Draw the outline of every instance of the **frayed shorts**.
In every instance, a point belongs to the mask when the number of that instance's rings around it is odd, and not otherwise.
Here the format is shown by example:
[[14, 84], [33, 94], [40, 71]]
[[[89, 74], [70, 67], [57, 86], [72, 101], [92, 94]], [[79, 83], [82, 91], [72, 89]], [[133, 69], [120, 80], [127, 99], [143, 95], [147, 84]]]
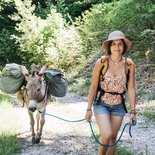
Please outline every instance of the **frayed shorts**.
[[95, 116], [101, 114], [106, 114], [110, 115], [123, 116], [126, 114], [124, 107], [122, 103], [117, 105], [110, 105], [105, 103], [101, 101], [97, 102], [96, 100], [93, 105], [93, 109], [94, 113]]

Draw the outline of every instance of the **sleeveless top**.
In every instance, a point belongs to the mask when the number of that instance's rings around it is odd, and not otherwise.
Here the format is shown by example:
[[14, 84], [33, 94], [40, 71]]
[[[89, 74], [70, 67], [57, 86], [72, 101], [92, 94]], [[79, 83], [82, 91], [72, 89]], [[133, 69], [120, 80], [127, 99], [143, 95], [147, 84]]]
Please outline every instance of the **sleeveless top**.
[[105, 92], [103, 96], [101, 96], [101, 101], [102, 101], [107, 104], [113, 105], [117, 105], [121, 103], [122, 102], [122, 98], [121, 95], [117, 94], [111, 94], [107, 92], [112, 92], [123, 93], [125, 91], [126, 87], [126, 76], [124, 68], [122, 72], [122, 73], [118, 75], [115, 75], [111, 74], [108, 70], [105, 74], [103, 78], [104, 78], [104, 80], [100, 82], [101, 90], [102, 88]]

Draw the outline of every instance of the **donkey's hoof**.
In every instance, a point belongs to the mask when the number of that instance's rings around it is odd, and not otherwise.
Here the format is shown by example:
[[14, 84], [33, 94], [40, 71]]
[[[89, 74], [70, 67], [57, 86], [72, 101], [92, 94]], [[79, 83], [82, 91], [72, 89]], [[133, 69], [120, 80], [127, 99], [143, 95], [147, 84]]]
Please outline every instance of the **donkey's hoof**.
[[35, 137], [32, 137], [32, 141], [31, 139], [33, 145], [34, 143], [35, 145], [36, 140]]
[[35, 140], [35, 143], [38, 144], [39, 143], [41, 138], [39, 137], [38, 136]]

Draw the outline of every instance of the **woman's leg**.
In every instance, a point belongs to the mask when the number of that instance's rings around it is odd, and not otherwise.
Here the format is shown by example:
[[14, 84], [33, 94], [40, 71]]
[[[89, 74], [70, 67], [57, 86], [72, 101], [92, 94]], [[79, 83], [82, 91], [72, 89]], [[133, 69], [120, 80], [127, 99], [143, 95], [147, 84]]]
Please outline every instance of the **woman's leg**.
[[[111, 115], [110, 122], [112, 124], [110, 124], [112, 132], [112, 136], [111, 137], [109, 145], [110, 144], [114, 144], [117, 138], [118, 130], [119, 132], [122, 123], [123, 117], [124, 116], [117, 116]], [[106, 155], [114, 155], [115, 153], [115, 146], [113, 147], [109, 147], [107, 152]]]
[[[100, 138], [100, 142], [103, 144], [109, 144], [111, 138], [112, 132], [111, 128], [110, 115], [106, 114], [100, 114], [95, 116], [97, 124], [99, 128], [101, 136]], [[100, 145], [98, 147], [98, 155], [106, 155], [107, 149], [109, 148], [105, 147], [104, 147]]]

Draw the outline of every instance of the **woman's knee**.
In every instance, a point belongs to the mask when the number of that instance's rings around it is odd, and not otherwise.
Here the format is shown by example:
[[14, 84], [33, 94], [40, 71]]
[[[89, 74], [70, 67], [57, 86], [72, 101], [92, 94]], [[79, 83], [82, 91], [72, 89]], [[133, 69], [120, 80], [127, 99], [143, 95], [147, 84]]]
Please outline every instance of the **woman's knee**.
[[117, 138], [117, 134], [112, 134], [110, 140], [110, 141], [115, 142]]
[[109, 142], [112, 137], [112, 133], [110, 132], [106, 132], [108, 133], [101, 133], [101, 141], [108, 142]]

